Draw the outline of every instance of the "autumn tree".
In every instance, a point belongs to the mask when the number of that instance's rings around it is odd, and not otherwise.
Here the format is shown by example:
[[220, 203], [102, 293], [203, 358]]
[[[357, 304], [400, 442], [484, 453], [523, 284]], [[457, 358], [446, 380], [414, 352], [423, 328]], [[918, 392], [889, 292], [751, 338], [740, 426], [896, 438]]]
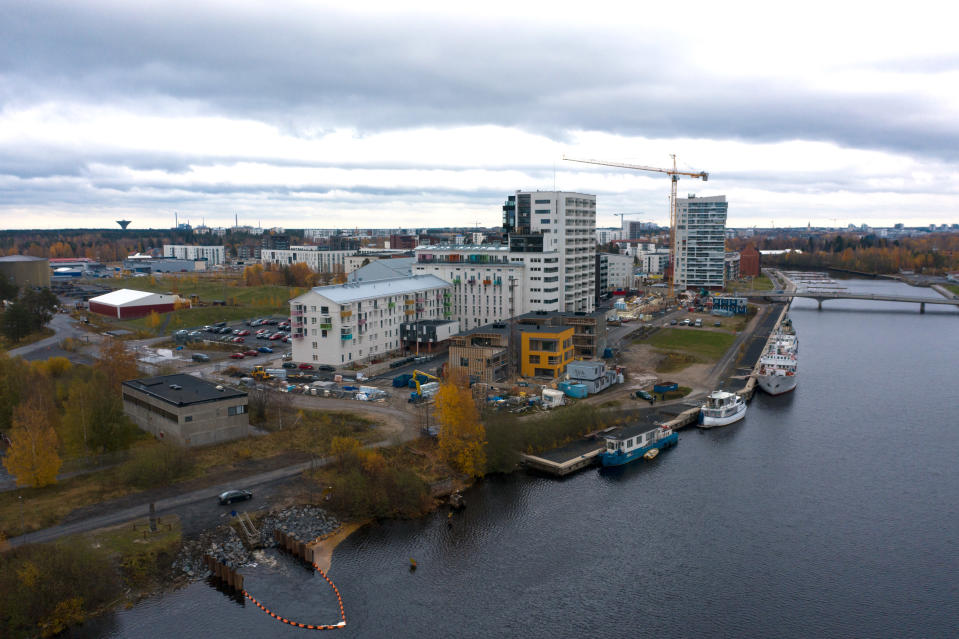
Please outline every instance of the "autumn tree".
[[94, 368], [105, 375], [107, 383], [106, 391], [116, 394], [120, 392], [122, 382], [137, 378], [139, 374], [135, 354], [127, 349], [123, 340], [107, 339], [101, 343], [98, 360]]
[[452, 377], [441, 384], [435, 398], [435, 413], [438, 421], [441, 425], [439, 436], [439, 445], [449, 464], [460, 472], [473, 476], [482, 476], [486, 465], [484, 446], [485, 442], [485, 429], [480, 420], [478, 410], [467, 383], [464, 379]]
[[70, 383], [62, 421], [63, 446], [72, 455], [108, 452], [125, 449], [135, 440], [137, 430], [124, 413], [120, 395], [110, 389], [107, 376], [102, 371], [94, 371], [87, 377], [76, 375]]
[[56, 482], [56, 476], [62, 464], [59, 454], [59, 441], [50, 417], [50, 412], [44, 405], [38, 393], [32, 393], [26, 401], [15, 408], [13, 415], [13, 426], [10, 433], [11, 445], [3, 463], [9, 473], [15, 477], [18, 486], [42, 487]]

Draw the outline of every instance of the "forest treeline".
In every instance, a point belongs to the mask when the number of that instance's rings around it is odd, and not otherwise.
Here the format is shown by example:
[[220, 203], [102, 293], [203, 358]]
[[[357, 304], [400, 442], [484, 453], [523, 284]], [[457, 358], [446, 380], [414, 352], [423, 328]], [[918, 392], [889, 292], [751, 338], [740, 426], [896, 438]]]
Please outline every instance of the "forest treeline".
[[758, 250], [783, 250], [790, 249], [801, 251], [761, 257], [763, 266], [777, 266], [793, 268], [838, 268], [871, 273], [890, 274], [905, 270], [929, 274], [959, 271], [959, 233], [931, 233], [920, 237], [912, 237], [889, 240], [873, 234], [836, 234], [802, 238], [783, 235], [744, 239], [740, 238], [728, 240], [727, 245], [728, 250], [742, 250], [747, 244], [754, 244]]

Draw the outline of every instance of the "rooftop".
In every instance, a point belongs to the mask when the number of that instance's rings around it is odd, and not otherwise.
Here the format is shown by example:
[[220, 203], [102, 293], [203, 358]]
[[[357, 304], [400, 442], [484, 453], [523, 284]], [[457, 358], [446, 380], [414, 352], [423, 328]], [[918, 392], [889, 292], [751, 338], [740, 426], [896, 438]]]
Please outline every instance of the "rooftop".
[[155, 293], [130, 289], [119, 289], [90, 299], [89, 301], [103, 304], [116, 305], [120, 305], [125, 304], [146, 298], [155, 295]]
[[48, 261], [48, 259], [46, 258], [37, 257], [25, 255], [12, 255], [0, 257], [0, 262], [27, 262]]
[[399, 277], [368, 281], [350, 282], [344, 284], [318, 287], [313, 288], [311, 292], [325, 297], [335, 303], [344, 304], [378, 297], [409, 294], [437, 288], [451, 288], [451, 284], [433, 275], [419, 275], [415, 276]]
[[526, 324], [517, 324], [517, 330], [522, 333], [539, 333], [554, 334], [569, 330], [573, 330], [572, 326], [562, 325], [548, 325]]
[[218, 386], [193, 376], [185, 374], [175, 374], [162, 376], [123, 381], [123, 386], [145, 393], [170, 404], [177, 406], [187, 406], [202, 403], [246, 397], [247, 393], [228, 387], [219, 386], [224, 390], [218, 390]]

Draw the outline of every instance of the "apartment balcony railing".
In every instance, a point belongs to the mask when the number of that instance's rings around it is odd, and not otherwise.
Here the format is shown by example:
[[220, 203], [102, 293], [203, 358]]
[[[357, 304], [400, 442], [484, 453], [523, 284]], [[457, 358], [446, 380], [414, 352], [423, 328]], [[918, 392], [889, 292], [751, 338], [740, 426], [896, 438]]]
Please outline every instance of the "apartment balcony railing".
[[352, 312], [351, 310], [347, 310], [345, 311], [341, 311], [340, 314], [341, 319], [346, 319], [351, 317], [352, 316]]
[[333, 328], [332, 323], [320, 323], [320, 328], [324, 330], [330, 330]]
[[352, 333], [341, 333], [341, 340], [345, 341], [347, 340], [351, 340], [353, 337]]

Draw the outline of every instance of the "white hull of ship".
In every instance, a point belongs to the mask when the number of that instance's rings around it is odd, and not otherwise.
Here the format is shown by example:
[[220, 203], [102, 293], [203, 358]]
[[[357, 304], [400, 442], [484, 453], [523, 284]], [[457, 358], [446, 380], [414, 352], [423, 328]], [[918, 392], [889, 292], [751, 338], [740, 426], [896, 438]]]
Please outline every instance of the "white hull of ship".
[[760, 388], [769, 395], [780, 395], [791, 391], [796, 388], [798, 381], [798, 374], [792, 375], [757, 375], [757, 382]]
[[699, 426], [706, 429], [715, 427], [728, 425], [737, 422], [745, 417], [747, 407], [745, 403], [741, 403], [737, 408], [736, 412], [721, 417], [717, 416], [711, 416], [701, 413], [701, 418]]

